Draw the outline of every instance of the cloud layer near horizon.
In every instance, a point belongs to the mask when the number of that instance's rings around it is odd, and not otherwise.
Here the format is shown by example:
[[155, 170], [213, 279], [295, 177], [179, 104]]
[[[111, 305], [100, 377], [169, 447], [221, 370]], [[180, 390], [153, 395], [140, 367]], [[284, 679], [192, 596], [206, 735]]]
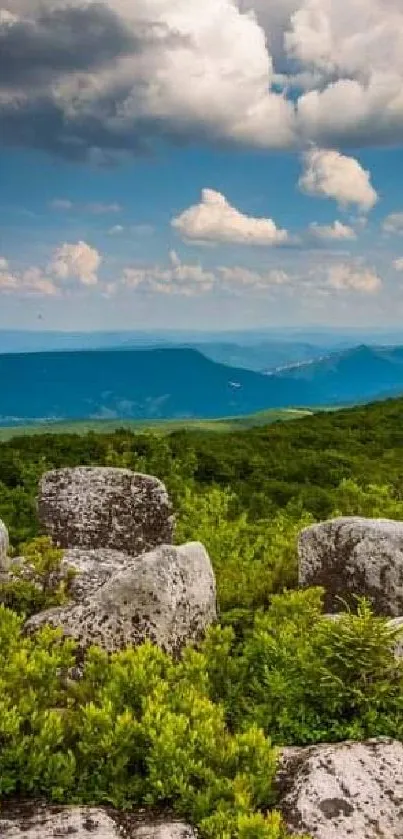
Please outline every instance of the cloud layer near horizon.
[[111, 156], [144, 152], [167, 140], [178, 142], [230, 143], [265, 148], [307, 148], [311, 142], [323, 146], [389, 144], [401, 142], [403, 127], [403, 9], [400, 0], [350, 0], [348, 6], [335, 0], [221, 0], [109, 0], [88, 3], [81, 0], [48, 0], [45, 11], [41, 0], [1, 0], [0, 11], [0, 139], [3, 144], [44, 149], [74, 160], [107, 161]]

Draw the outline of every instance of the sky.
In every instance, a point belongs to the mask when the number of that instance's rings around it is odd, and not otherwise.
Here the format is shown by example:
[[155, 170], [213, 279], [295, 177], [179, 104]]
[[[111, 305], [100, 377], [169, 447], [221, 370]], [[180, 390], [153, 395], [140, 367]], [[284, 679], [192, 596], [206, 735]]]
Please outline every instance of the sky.
[[0, 0], [0, 328], [73, 330], [138, 329], [247, 329], [273, 326], [399, 326], [403, 316], [403, 5], [398, 0], [222, 0]]

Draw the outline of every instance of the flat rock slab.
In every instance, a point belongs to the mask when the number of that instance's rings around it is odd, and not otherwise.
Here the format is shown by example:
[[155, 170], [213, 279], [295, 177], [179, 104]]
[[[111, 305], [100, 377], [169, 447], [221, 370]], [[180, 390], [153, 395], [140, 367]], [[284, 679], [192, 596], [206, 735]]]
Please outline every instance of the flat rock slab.
[[197, 834], [190, 826], [175, 820], [161, 818], [155, 819], [136, 814], [122, 814], [101, 808], [79, 807], [51, 807], [25, 803], [2, 808], [0, 816], [0, 839], [64, 839], [135, 839], [196, 839]]
[[162, 544], [171, 544], [173, 536], [174, 520], [171, 503], [164, 484], [155, 477], [133, 472], [129, 470], [104, 467], [78, 467], [56, 470], [46, 473], [40, 482], [38, 500], [38, 514], [42, 530], [61, 548], [77, 548], [90, 549], [103, 548], [125, 552], [132, 555], [140, 554]]
[[403, 522], [381, 519], [369, 519], [357, 517], [346, 517], [332, 520], [306, 528], [300, 535], [298, 547], [299, 561], [299, 583], [301, 587], [322, 586], [325, 591], [325, 612], [338, 612], [344, 608], [340, 598], [352, 606], [356, 605], [356, 597], [365, 596], [369, 599], [376, 614], [395, 617], [403, 614]]
[[289, 829], [298, 835], [307, 833], [316, 839], [403, 839], [403, 744], [386, 738], [358, 743], [351, 742], [318, 745], [304, 749], [284, 749], [278, 777], [280, 793], [279, 807]]

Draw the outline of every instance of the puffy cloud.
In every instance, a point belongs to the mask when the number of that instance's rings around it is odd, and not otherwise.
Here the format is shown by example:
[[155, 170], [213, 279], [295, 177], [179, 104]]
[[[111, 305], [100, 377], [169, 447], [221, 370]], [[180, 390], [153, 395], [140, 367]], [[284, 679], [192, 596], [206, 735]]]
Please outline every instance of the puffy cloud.
[[401, 257], [394, 260], [393, 265], [396, 271], [403, 271], [403, 257]]
[[348, 291], [359, 292], [365, 294], [373, 294], [379, 292], [382, 286], [382, 282], [379, 276], [374, 270], [359, 263], [337, 263], [328, 267], [326, 271], [327, 277], [327, 285], [332, 289], [339, 291]]
[[251, 270], [242, 266], [218, 266], [210, 270], [206, 269], [199, 263], [183, 263], [175, 251], [171, 251], [169, 258], [169, 265], [165, 267], [158, 265], [143, 267], [129, 267], [124, 270], [122, 280], [124, 286], [144, 292], [166, 294], [174, 294], [188, 296], [197, 296], [209, 293], [214, 290], [224, 291], [230, 294], [234, 293], [267, 292], [268, 289], [286, 285], [289, 281], [289, 276], [285, 271], [278, 269], [273, 269], [266, 271]]
[[403, 212], [399, 213], [395, 213], [388, 215], [385, 219], [383, 223], [383, 230], [387, 233], [403, 235]]
[[12, 271], [6, 259], [0, 257], [0, 293], [11, 293], [26, 296], [56, 296], [59, 292], [53, 280], [45, 275], [39, 268], [33, 267], [21, 272]]
[[99, 252], [83, 241], [79, 241], [78, 243], [74, 244], [65, 243], [57, 249], [51, 262], [48, 267], [48, 273], [61, 280], [75, 279], [86, 286], [91, 286], [96, 285], [98, 281], [97, 272], [102, 262], [102, 258]]
[[309, 228], [309, 232], [312, 237], [320, 241], [351, 241], [357, 238], [356, 233], [353, 228], [340, 222], [337, 220], [331, 225], [321, 225], [316, 222], [312, 223]]
[[0, 19], [0, 117], [2, 142], [47, 149], [73, 159], [108, 160], [110, 156], [141, 152], [165, 140], [248, 144], [265, 148], [288, 148], [312, 141], [321, 146], [387, 144], [401, 141], [403, 126], [403, 10], [401, 0], [350, 0], [348, 5], [330, 0], [206, 0], [107, 0], [85, 3], [79, 0], [4, 0]]
[[203, 189], [200, 203], [189, 208], [171, 222], [174, 229], [178, 231], [184, 239], [202, 242], [227, 243], [263, 246], [270, 246], [284, 244], [288, 239], [287, 231], [278, 228], [272, 219], [251, 217], [243, 214], [229, 203], [224, 195], [211, 189]]
[[108, 230], [108, 234], [113, 236], [115, 235], [119, 235], [123, 233], [125, 229], [124, 226], [118, 224], [113, 226]]
[[301, 190], [312, 196], [325, 197], [335, 199], [342, 208], [354, 203], [363, 211], [369, 211], [376, 203], [378, 196], [371, 183], [369, 172], [363, 169], [356, 159], [342, 154], [334, 150], [314, 149], [307, 152], [304, 157], [305, 169], [299, 180]]

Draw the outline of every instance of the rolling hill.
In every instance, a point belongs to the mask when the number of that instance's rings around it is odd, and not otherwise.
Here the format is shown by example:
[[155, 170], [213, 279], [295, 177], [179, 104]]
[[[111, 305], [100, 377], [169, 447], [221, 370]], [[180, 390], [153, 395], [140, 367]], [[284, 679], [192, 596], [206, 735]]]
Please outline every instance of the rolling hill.
[[4, 426], [24, 425], [31, 422], [67, 420], [142, 420], [209, 419], [240, 416], [268, 409], [344, 405], [403, 393], [403, 348], [373, 348], [362, 346], [293, 367], [278, 373], [264, 374], [216, 363], [194, 349], [167, 348], [116, 351], [110, 350], [0, 355], [0, 423]]

